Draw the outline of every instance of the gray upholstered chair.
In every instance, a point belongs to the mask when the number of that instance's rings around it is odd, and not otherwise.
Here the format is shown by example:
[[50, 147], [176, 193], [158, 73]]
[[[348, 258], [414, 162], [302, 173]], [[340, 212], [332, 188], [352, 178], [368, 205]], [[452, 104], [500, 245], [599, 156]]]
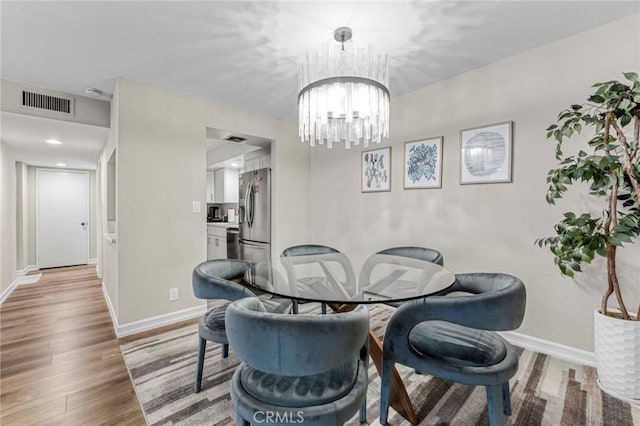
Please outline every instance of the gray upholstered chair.
[[409, 246], [403, 246], [399, 247], [395, 247], [379, 251], [377, 254], [390, 255], [413, 258], [430, 262], [443, 266], [444, 264], [444, 260], [443, 256], [439, 251], [429, 248]]
[[[344, 282], [336, 284], [346, 288], [352, 285], [355, 289], [355, 276], [352, 265], [346, 256], [336, 249], [328, 246], [327, 245], [301, 245], [289, 247], [283, 251], [281, 257], [284, 258], [284, 264], [289, 280], [304, 289], [311, 294], [318, 290], [317, 297], [321, 298], [322, 289], [332, 285], [330, 281], [334, 277], [328, 277], [325, 273], [324, 275], [302, 276], [295, 272], [295, 266], [302, 265], [308, 265], [319, 261], [312, 256], [321, 255], [328, 262], [336, 262], [342, 267], [344, 278]], [[326, 303], [321, 303], [322, 314], [326, 313]], [[298, 301], [294, 301], [293, 309], [296, 314]]]
[[[204, 262], [194, 268], [192, 276], [192, 286], [195, 297], [202, 299], [218, 299], [230, 301], [248, 297], [255, 297], [254, 293], [241, 285], [231, 281], [242, 277], [251, 265], [248, 261], [237, 260], [212, 260]], [[227, 303], [210, 310], [201, 317], [198, 325], [199, 347], [195, 386], [195, 393], [200, 392], [206, 347], [206, 342], [210, 341], [222, 344], [222, 357], [227, 358], [229, 346], [225, 328], [225, 313], [229, 303]], [[288, 299], [274, 299], [264, 301], [265, 307], [271, 312], [285, 313], [290, 311], [291, 303]]]
[[[433, 263], [443, 266], [444, 262], [443, 256], [439, 251], [429, 248], [409, 246], [404, 246], [400, 247], [394, 247], [379, 251], [375, 254], [381, 255], [396, 256], [411, 258]], [[376, 266], [386, 259], [383, 259], [375, 255], [368, 258], [361, 270], [359, 277], [359, 284], [361, 288], [370, 285], [372, 271]], [[397, 307], [399, 306], [404, 302], [381, 302], [390, 306]]]
[[[525, 313], [526, 293], [524, 285], [518, 278], [505, 274], [473, 273], [457, 275], [455, 285], [436, 296], [403, 303], [390, 318], [384, 336], [380, 407], [380, 422], [387, 425], [391, 373], [396, 362], [446, 380], [473, 386], [486, 386], [489, 420], [491, 425], [503, 425], [503, 414], [511, 415], [509, 380], [518, 370], [518, 358], [515, 349], [504, 339], [493, 331], [512, 330], [518, 328], [522, 322]], [[470, 295], [442, 297], [451, 292], [466, 292]]]
[[[366, 405], [369, 328], [369, 313], [365, 306], [359, 306], [353, 311], [331, 315], [279, 315], [266, 312], [260, 300], [256, 298], [234, 301], [227, 309], [226, 318], [228, 339], [237, 356], [242, 362], [235, 372], [231, 381], [231, 398], [236, 414], [236, 423], [243, 426], [253, 423], [319, 425], [334, 426], [343, 424], [360, 410], [360, 422], [366, 422]], [[264, 416], [271, 416], [269, 422]]]

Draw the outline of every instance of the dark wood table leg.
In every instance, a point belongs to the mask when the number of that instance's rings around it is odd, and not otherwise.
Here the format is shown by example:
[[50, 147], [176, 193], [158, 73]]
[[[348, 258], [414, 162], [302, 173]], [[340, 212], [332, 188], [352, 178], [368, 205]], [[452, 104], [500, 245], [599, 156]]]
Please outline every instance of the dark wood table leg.
[[[396, 410], [401, 416], [414, 425], [418, 425], [418, 419], [404, 384], [399, 373], [394, 366], [391, 384], [390, 406]], [[371, 329], [369, 333], [370, 339], [370, 356], [377, 369], [379, 375], [381, 373], [382, 365], [383, 345], [381, 341]], [[337, 305], [331, 304], [330, 306], [334, 312], [346, 312], [355, 309], [355, 305]]]

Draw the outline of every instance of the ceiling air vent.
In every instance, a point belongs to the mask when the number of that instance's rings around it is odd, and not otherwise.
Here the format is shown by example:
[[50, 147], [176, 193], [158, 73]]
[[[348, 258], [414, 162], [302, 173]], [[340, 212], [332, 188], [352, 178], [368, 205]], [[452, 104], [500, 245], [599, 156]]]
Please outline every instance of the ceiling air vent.
[[33, 111], [35, 110], [43, 112], [52, 112], [58, 114], [74, 116], [74, 98], [70, 97], [57, 96], [41, 91], [36, 91], [28, 89], [20, 89], [18, 95], [19, 97], [18, 102], [19, 108]]
[[230, 135], [222, 139], [230, 142], [239, 143], [246, 141], [246, 138], [241, 137], [237, 136]]

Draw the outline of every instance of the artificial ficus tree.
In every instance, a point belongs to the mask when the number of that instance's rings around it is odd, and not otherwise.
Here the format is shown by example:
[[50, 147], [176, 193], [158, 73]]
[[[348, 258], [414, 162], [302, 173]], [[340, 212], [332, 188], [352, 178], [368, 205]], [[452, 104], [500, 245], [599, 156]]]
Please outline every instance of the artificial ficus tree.
[[[584, 104], [576, 104], [561, 112], [556, 123], [547, 128], [547, 138], [556, 141], [556, 158], [560, 161], [559, 167], [549, 170], [547, 180], [548, 184], [547, 203], [554, 204], [576, 181], [589, 184], [589, 193], [603, 200], [602, 214], [566, 212], [563, 219], [554, 226], [556, 236], [538, 239], [538, 245], [547, 245], [555, 256], [554, 261], [564, 275], [573, 277], [575, 272], [581, 272], [581, 264], [589, 263], [598, 255], [606, 258], [608, 287], [602, 298], [600, 312], [605, 315], [618, 315], [608, 311], [609, 298], [614, 294], [622, 319], [633, 320], [624, 302], [616, 270], [616, 253], [618, 248], [635, 240], [640, 234], [640, 83], [637, 72], [628, 72], [624, 74], [626, 82], [610, 81], [593, 84], [594, 92]], [[577, 155], [564, 155], [563, 143], [574, 135], [591, 130], [593, 134], [584, 150], [580, 149]], [[640, 320], [640, 305], [634, 318]]]

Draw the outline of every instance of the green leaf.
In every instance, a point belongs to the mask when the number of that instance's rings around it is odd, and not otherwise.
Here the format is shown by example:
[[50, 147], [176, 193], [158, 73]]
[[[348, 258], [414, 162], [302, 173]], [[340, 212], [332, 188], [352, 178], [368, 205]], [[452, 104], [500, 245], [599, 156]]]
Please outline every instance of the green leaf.
[[595, 94], [597, 95], [593, 95], [588, 98], [589, 100], [590, 101], [595, 103], [600, 104], [605, 102], [605, 98], [603, 96], [599, 95]]
[[626, 79], [633, 82], [638, 81], [638, 73], [634, 72], [625, 72], [623, 74]]
[[617, 237], [621, 242], [625, 242], [629, 243], [632, 242], [632, 237], [626, 233], [619, 233], [618, 232]]
[[582, 271], [580, 265], [576, 262], [571, 262], [569, 265], [570, 268], [575, 271], [580, 272]]
[[630, 88], [622, 83], [616, 82], [611, 86], [610, 90], [617, 93], [622, 92]]
[[616, 237], [612, 236], [609, 236], [607, 240], [609, 243], [615, 246], [619, 247], [623, 245], [620, 239]]

